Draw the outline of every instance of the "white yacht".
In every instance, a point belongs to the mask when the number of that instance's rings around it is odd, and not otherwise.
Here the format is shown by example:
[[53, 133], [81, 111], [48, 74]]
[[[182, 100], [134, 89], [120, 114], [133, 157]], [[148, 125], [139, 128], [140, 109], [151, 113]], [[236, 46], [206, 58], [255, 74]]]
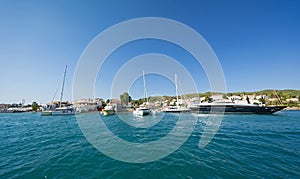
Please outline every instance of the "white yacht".
[[150, 110], [148, 108], [144, 107], [138, 107], [140, 108], [136, 108], [133, 112], [134, 115], [145, 116], [150, 114]]
[[104, 108], [100, 113], [104, 116], [113, 115], [115, 113], [114, 106], [110, 105], [105, 106]]

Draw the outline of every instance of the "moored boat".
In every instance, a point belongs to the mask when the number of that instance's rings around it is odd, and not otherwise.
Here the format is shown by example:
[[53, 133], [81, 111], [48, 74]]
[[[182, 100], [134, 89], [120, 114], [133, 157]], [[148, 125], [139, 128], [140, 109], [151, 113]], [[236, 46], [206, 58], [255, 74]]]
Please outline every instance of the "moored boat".
[[41, 111], [41, 115], [44, 116], [51, 116], [52, 114], [52, 110], [44, 110], [46, 111]]
[[175, 79], [176, 95], [176, 106], [169, 106], [162, 110], [163, 112], [168, 113], [183, 113], [190, 112], [190, 109], [186, 108], [187, 107], [181, 106], [179, 104], [178, 89], [177, 73], [176, 75], [175, 73]]
[[136, 108], [133, 112], [134, 115], [145, 116], [150, 114], [151, 113], [149, 109], [148, 107], [147, 109], [147, 105], [149, 104], [147, 96], [146, 82], [144, 72], [143, 70], [143, 77], [144, 91], [145, 101], [147, 101], [143, 104], [139, 106], [141, 107]]
[[52, 114], [53, 116], [58, 115], [74, 115], [76, 114], [76, 110], [72, 107], [58, 107], [60, 108], [56, 108], [53, 112], [52, 110]]
[[110, 105], [108, 105], [104, 107], [105, 108], [101, 110], [103, 111], [99, 112], [104, 116], [113, 115], [115, 113], [114, 106]]
[[60, 99], [59, 106], [57, 109], [55, 105], [53, 108], [55, 109], [50, 108], [46, 108], [48, 109], [42, 111], [41, 114], [43, 116], [60, 115], [75, 115], [76, 113], [76, 109], [71, 106], [62, 106], [62, 101], [64, 89], [65, 80], [66, 76], [67, 67], [66, 65], [64, 72], [63, 82], [62, 86]]
[[190, 112], [191, 110], [185, 107], [177, 106], [170, 106], [162, 110], [163, 112], [168, 113], [183, 113]]
[[215, 102], [211, 103], [201, 103], [197, 105], [189, 107], [189, 108], [193, 113], [204, 114], [214, 113], [216, 114], [220, 113], [229, 114], [272, 114], [282, 110], [283, 109], [287, 107], [285, 106], [267, 106], [252, 104], [237, 104], [229, 102]]
[[133, 112], [134, 115], [145, 116], [150, 114], [150, 110], [148, 108], [144, 107], [138, 107], [140, 108], [136, 108]]

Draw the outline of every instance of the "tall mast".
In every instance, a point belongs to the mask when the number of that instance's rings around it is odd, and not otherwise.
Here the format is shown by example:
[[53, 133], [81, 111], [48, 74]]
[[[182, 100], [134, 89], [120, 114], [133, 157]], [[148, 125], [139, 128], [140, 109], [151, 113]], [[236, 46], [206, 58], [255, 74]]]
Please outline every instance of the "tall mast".
[[179, 102], [178, 97], [178, 92], [177, 79], [177, 74], [175, 74], [175, 80], [176, 94], [176, 98], [177, 102], [176, 100], [176, 105], [177, 107]]
[[62, 105], [62, 101], [64, 88], [65, 80], [66, 75], [67, 65], [66, 65], [64, 73], [63, 82], [61, 91], [60, 102], [60, 108]]
[[143, 76], [144, 90], [144, 95], [146, 102], [148, 102], [147, 95], [146, 82], [144, 73], [144, 69], [143, 71]]

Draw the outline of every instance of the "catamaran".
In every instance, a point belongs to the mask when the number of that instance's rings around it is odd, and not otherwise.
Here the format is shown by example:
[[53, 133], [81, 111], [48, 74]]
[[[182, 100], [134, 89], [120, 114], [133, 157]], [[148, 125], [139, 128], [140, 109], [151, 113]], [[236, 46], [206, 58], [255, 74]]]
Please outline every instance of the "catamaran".
[[141, 107], [136, 108], [133, 112], [134, 115], [145, 116], [150, 114], [150, 110], [146, 107], [146, 105], [148, 102], [147, 93], [146, 84], [144, 72], [143, 70], [143, 76], [144, 90], [144, 94], [146, 101], [147, 102], [141, 105], [139, 106]]
[[181, 113], [190, 112], [190, 109], [187, 108], [183, 106], [180, 106], [179, 104], [178, 89], [177, 74], [175, 74], [175, 79], [176, 95], [176, 106], [169, 106], [161, 111], [164, 111], [162, 112], [169, 113]]
[[64, 74], [62, 87], [61, 91], [59, 107], [52, 110], [51, 109], [49, 110], [45, 110], [41, 112], [41, 115], [47, 116], [51, 115], [55, 116], [56, 115], [72, 115], [76, 114], [76, 110], [72, 107], [74, 106], [62, 106], [62, 102], [64, 90], [65, 78], [66, 77], [67, 65], [65, 68]]

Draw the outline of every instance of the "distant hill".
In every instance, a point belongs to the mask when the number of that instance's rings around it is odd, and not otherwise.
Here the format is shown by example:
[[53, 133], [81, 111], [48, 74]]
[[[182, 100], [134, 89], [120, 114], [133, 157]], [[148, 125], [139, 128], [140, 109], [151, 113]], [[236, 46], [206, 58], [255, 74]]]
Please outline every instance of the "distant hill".
[[[285, 99], [292, 98], [299, 98], [300, 96], [300, 90], [294, 90], [290, 89], [280, 90], [279, 90], [268, 89], [264, 90], [248, 92], [242, 91], [244, 92], [230, 92], [226, 93], [226, 96], [230, 96], [235, 95], [239, 96], [244, 95], [266, 95], [271, 97], [280, 96], [280, 97]], [[221, 95], [224, 93], [216, 92], [205, 92], [203, 93], [186, 94], [180, 96], [186, 98], [203, 97], [210, 96], [218, 94], [218, 95], [222, 94]], [[177, 97], [173, 96], [151, 96], [151, 101], [163, 100], [174, 99]]]
[[[241, 95], [261, 95], [273, 96], [277, 94], [279, 96], [284, 96], [287, 98], [295, 98], [300, 96], [300, 90], [294, 90], [290, 89], [280, 90], [267, 89], [265, 90], [264, 90], [248, 92], [242, 91], [244, 92], [230, 92], [226, 93], [227, 96], [238, 95], [238, 96]], [[195, 97], [209, 96], [218, 94], [222, 94], [223, 93], [215, 92], [204, 92], [206, 93], [190, 94], [182, 95], [185, 97]]]
[[[284, 89], [286, 90], [275, 90], [276, 93], [281, 96], [282, 95], [286, 95], [290, 97], [299, 97], [300, 95], [300, 90]], [[260, 94], [258, 95], [265, 94], [269, 94], [269, 95], [274, 93], [274, 90], [273, 90], [267, 89], [269, 90], [263, 90], [255, 92], [255, 94]]]

